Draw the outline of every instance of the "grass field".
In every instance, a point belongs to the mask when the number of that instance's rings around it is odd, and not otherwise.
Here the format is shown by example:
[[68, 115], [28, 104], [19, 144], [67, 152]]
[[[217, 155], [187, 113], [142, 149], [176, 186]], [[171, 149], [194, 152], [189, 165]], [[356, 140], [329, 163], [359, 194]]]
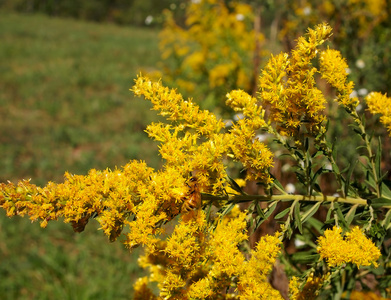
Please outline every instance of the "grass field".
[[34, 183], [43, 184], [49, 180], [60, 181], [65, 170], [78, 174], [85, 173], [90, 167], [103, 168], [124, 164], [130, 159], [145, 159], [151, 164], [156, 166], [155, 152], [156, 148], [147, 143], [143, 130], [155, 115], [149, 111], [149, 104], [139, 99], [133, 99], [130, 91], [133, 81], [140, 69], [153, 68], [159, 60], [157, 32], [143, 29], [135, 29], [35, 16], [6, 15], [2, 14], [0, 20], [0, 36], [1, 40], [0, 53], [0, 117], [2, 121], [0, 125], [0, 139], [2, 158], [0, 162], [0, 180], [17, 180], [23, 178], [31, 178]]
[[[155, 113], [150, 111], [149, 103], [140, 99], [134, 99], [129, 89], [140, 69], [153, 69], [159, 60], [157, 31], [95, 24], [44, 17], [0, 13], [0, 154], [0, 182], [31, 178], [33, 183], [42, 185], [49, 181], [62, 182], [64, 171], [83, 175], [91, 168], [99, 169], [124, 165], [130, 159], [145, 159], [150, 166], [158, 167], [160, 162], [156, 155], [157, 146], [147, 139], [143, 130], [155, 117]], [[98, 229], [97, 222], [91, 221], [83, 234], [74, 234], [69, 224], [49, 223], [48, 228], [40, 229], [39, 224], [17, 217], [9, 219], [0, 211], [0, 299], [131, 299], [132, 283], [140, 274], [135, 255], [131, 254], [118, 242], [110, 244]]]

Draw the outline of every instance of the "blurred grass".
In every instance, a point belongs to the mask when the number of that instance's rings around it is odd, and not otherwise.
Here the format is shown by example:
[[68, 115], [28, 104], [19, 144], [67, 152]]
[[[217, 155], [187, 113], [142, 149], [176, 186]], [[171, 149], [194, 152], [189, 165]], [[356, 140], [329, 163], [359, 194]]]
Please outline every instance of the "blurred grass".
[[97, 231], [98, 227], [97, 222], [91, 221], [82, 234], [75, 234], [70, 225], [59, 222], [51, 222], [46, 229], [41, 229], [38, 223], [31, 224], [29, 220], [16, 217], [12, 219], [6, 218], [2, 210], [0, 216], [0, 252], [1, 256], [0, 267], [0, 299], [100, 299], [131, 299], [132, 284], [142, 273], [136, 262], [140, 250], [136, 249], [131, 255], [120, 242], [110, 243], [102, 233]]
[[[15, 182], [23, 178], [31, 178], [33, 183], [43, 185], [48, 181], [62, 182], [64, 171], [83, 175], [91, 168], [100, 169], [124, 165], [130, 159], [144, 159], [153, 167], [159, 167], [156, 144], [148, 140], [143, 130], [155, 117], [148, 102], [134, 98], [129, 90], [139, 69], [153, 69], [159, 58], [157, 31], [97, 24], [32, 15], [7, 14], [0, 12], [0, 181], [10, 180]], [[124, 248], [120, 242], [110, 243], [98, 229], [98, 224], [93, 220], [86, 226], [86, 231], [80, 234], [73, 233], [71, 226], [60, 222], [50, 222], [47, 229], [41, 229], [38, 223], [31, 224], [30, 219], [16, 217], [9, 220], [1, 210], [0, 215], [0, 299], [131, 299], [132, 283], [142, 273], [136, 262], [137, 257]]]
[[151, 165], [156, 167], [159, 163], [156, 157], [156, 146], [147, 139], [143, 129], [153, 119], [155, 114], [149, 111], [148, 103], [140, 99], [133, 99], [130, 89], [140, 67], [144, 69], [153, 68], [159, 58], [157, 43], [157, 32], [148, 30], [79, 22], [71, 20], [52, 19], [42, 16], [28, 16], [0, 14], [0, 108], [0, 139], [2, 158], [0, 162], [0, 181], [14, 181], [24, 178], [32, 178], [32, 183], [43, 184], [49, 180], [61, 182], [64, 171], [80, 174], [84, 174], [91, 168], [104, 168], [124, 165], [129, 159], [145, 159]]

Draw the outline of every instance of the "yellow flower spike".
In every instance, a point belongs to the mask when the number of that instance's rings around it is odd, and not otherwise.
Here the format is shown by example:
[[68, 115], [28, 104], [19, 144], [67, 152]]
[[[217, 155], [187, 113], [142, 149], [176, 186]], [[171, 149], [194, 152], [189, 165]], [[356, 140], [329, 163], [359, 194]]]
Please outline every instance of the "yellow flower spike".
[[294, 276], [290, 279], [289, 284], [289, 299], [294, 300], [298, 300], [299, 298], [298, 299], [300, 292], [300, 287], [301, 283], [298, 277]]
[[318, 53], [317, 47], [324, 43], [331, 36], [331, 29], [327, 24], [322, 24], [317, 26], [314, 30], [310, 29], [305, 37], [300, 37], [295, 48], [291, 51], [291, 55], [284, 53], [276, 56], [272, 56], [268, 63], [262, 72], [260, 79], [260, 95], [262, 100], [266, 105], [270, 105], [270, 120], [276, 123], [280, 134], [285, 134], [292, 135], [297, 134], [301, 124], [305, 126], [310, 134], [317, 134], [322, 123], [325, 119], [323, 112], [326, 101], [323, 94], [316, 86], [316, 82], [314, 76], [317, 71], [312, 65], [311, 61]]
[[193, 284], [190, 286], [187, 296], [191, 299], [207, 299], [207, 298], [212, 296], [213, 292], [210, 279], [209, 280], [208, 276], [197, 281]]
[[41, 188], [31, 184], [27, 181], [22, 181], [16, 186], [12, 184], [1, 184], [0, 205], [7, 210], [7, 215], [23, 215], [28, 214], [32, 220], [40, 219], [43, 227], [47, 225], [48, 221], [63, 217], [65, 222], [70, 223], [76, 232], [82, 232], [90, 219], [94, 217], [100, 224], [104, 233], [113, 241], [120, 235], [124, 227], [128, 226], [130, 230], [124, 243], [131, 248], [143, 244], [153, 247], [156, 242], [157, 236], [161, 233], [160, 224], [171, 219], [180, 212], [181, 198], [185, 190], [184, 178], [178, 175], [178, 169], [172, 169], [168, 167], [163, 171], [156, 173], [143, 162], [131, 161], [121, 169], [99, 171], [91, 170], [86, 176], [66, 174], [64, 183], [57, 184], [49, 182], [45, 187]]
[[320, 255], [320, 258], [326, 260], [329, 266], [338, 266], [347, 263], [355, 263], [359, 269], [362, 266], [368, 266], [372, 264], [377, 267], [377, 261], [381, 254], [379, 249], [374, 245], [372, 241], [365, 237], [362, 231], [356, 226], [349, 232], [345, 234], [345, 239], [341, 236], [342, 229], [336, 226], [331, 230], [329, 229], [324, 232], [324, 236], [319, 237], [317, 250]]
[[353, 91], [354, 83], [347, 80], [347, 70], [348, 66], [345, 59], [341, 55], [339, 51], [331, 49], [327, 49], [321, 53], [320, 58], [320, 72], [323, 78], [334, 87], [337, 91], [337, 96], [336, 101], [338, 102], [350, 111], [355, 110], [359, 102], [357, 97], [349, 97]]
[[377, 261], [381, 255], [380, 251], [371, 240], [367, 238], [359, 227], [356, 226], [350, 230], [352, 231], [346, 233], [346, 240], [352, 247], [354, 249], [352, 255], [352, 262], [356, 264], [358, 267], [363, 266], [368, 266], [372, 264], [376, 267], [378, 266]]
[[203, 238], [206, 225], [205, 215], [203, 211], [196, 211], [197, 216], [196, 216], [189, 220], [180, 222], [175, 228], [173, 234], [168, 238], [166, 247], [164, 251], [173, 261], [170, 268], [186, 271], [194, 269], [197, 267], [196, 262], [198, 261], [200, 248], [203, 242]]
[[391, 98], [378, 92], [372, 92], [366, 96], [365, 100], [368, 106], [368, 110], [373, 114], [381, 114], [380, 121], [387, 129], [389, 133], [390, 136], [391, 134]]
[[153, 105], [153, 109], [160, 111], [161, 115], [172, 121], [181, 121], [185, 125], [192, 128], [197, 128], [200, 134], [207, 135], [218, 132], [225, 127], [224, 123], [220, 120], [218, 120], [214, 114], [204, 110], [200, 110], [198, 106], [191, 101], [190, 99], [186, 100], [183, 99], [181, 94], [179, 94], [173, 89], [162, 86], [160, 82], [151, 82], [149, 78], [141, 76], [137, 76], [134, 87], [131, 90], [138, 96], [144, 95], [145, 99], [151, 101]]
[[252, 251], [252, 256], [249, 261], [244, 263], [241, 268], [238, 284], [239, 295], [239, 299], [283, 299], [279, 292], [272, 287], [268, 281], [267, 276], [271, 271], [278, 255], [281, 249], [280, 248], [281, 242], [279, 238], [281, 233], [277, 232], [274, 236], [267, 235], [261, 238], [254, 251]]
[[233, 91], [228, 94], [228, 103], [237, 111], [242, 111], [246, 117], [245, 121], [240, 119], [228, 134], [221, 132], [225, 125], [222, 121], [217, 119], [215, 115], [207, 111], [201, 111], [198, 106], [189, 100], [183, 100], [181, 95], [170, 89], [164, 87], [159, 83], [153, 83], [148, 78], [139, 76], [132, 91], [137, 95], [143, 95], [154, 104], [154, 109], [159, 110], [170, 120], [175, 121], [175, 125], [167, 125], [159, 123], [154, 123], [148, 126], [147, 131], [149, 136], [162, 143], [159, 149], [162, 156], [167, 162], [168, 166], [175, 168], [182, 177], [196, 170], [200, 175], [199, 181], [203, 187], [202, 191], [216, 195], [223, 193], [226, 178], [224, 160], [227, 155], [233, 154], [235, 159], [242, 162], [245, 168], [249, 169], [248, 179], [260, 180], [266, 183], [271, 181], [267, 171], [272, 165], [272, 154], [264, 144], [255, 139], [255, 131], [261, 128], [268, 128], [263, 118], [264, 110], [257, 104], [257, 100], [241, 90]]
[[247, 214], [243, 213], [239, 213], [236, 218], [225, 218], [217, 225], [216, 229], [212, 235], [212, 239], [210, 242], [210, 248], [213, 253], [214, 260], [214, 264], [212, 271], [215, 277], [219, 277], [224, 275], [231, 276], [236, 273], [243, 263], [244, 261], [244, 255], [239, 250], [238, 245], [247, 239], [245, 232], [247, 225], [245, 219]]
[[186, 283], [179, 274], [174, 273], [169, 271], [167, 271], [166, 275], [165, 273], [165, 278], [163, 282], [158, 284], [158, 286], [160, 290], [160, 297], [165, 300], [172, 299], [180, 299], [180, 297], [177, 297], [183, 295], [184, 291], [181, 289], [185, 287]]

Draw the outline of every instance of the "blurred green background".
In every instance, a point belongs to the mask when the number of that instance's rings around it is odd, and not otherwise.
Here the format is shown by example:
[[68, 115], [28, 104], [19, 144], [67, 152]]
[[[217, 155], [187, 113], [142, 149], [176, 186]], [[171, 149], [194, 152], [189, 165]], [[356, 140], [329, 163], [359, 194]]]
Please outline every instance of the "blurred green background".
[[[149, 103], [139, 98], [135, 99], [129, 90], [140, 68], [153, 68], [159, 58], [157, 33], [155, 29], [122, 27], [112, 24], [103, 25], [89, 22], [55, 18], [42, 15], [24, 15], [5, 12], [0, 12], [0, 172], [0, 182], [32, 178], [33, 183], [43, 185], [49, 181], [61, 182], [65, 171], [82, 175], [92, 168], [102, 169], [125, 165], [130, 159], [144, 159], [153, 167], [160, 167], [156, 144], [149, 140], [143, 130], [155, 117], [155, 113], [151, 111]], [[91, 221], [84, 233], [75, 234], [70, 225], [59, 222], [51, 222], [46, 229], [41, 229], [38, 223], [32, 224], [28, 218], [8, 218], [0, 210], [0, 299], [131, 299], [132, 283], [140, 274], [135, 255], [129, 253], [120, 242], [110, 244], [105, 236], [99, 231], [97, 222]]]

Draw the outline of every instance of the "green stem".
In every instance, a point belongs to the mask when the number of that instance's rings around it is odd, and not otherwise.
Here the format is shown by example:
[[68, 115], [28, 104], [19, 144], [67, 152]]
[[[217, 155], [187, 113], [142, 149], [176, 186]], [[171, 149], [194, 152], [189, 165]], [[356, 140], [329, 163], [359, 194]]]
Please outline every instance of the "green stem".
[[[375, 163], [375, 157], [372, 151], [371, 144], [367, 134], [365, 128], [360, 119], [356, 111], [355, 110], [350, 113], [354, 116], [353, 117], [357, 123], [362, 133], [362, 137], [366, 145], [366, 147], [370, 160], [372, 172], [373, 177], [376, 184], [376, 193], [378, 198], [382, 197], [381, 196], [380, 188], [379, 186]], [[379, 147], [381, 146], [380, 144]]]
[[[279, 195], [270, 195], [272, 196], [264, 195], [233, 195], [215, 196], [207, 194], [202, 194], [202, 200], [219, 201], [227, 201], [231, 203], [240, 203], [256, 201], [260, 201], [264, 202], [271, 201], [291, 201], [314, 202], [333, 202], [353, 204], [357, 204], [367, 206], [367, 200], [361, 198], [345, 197], [346, 198], [341, 197], [321, 195], [320, 196], [308, 195], [291, 195], [287, 194]], [[390, 206], [386, 208], [391, 208]]]
[[[333, 173], [336, 179], [339, 186], [339, 190], [341, 194], [341, 197], [345, 197], [345, 191], [343, 187], [344, 186], [343, 181], [343, 176], [338, 172], [334, 171]], [[332, 151], [328, 146], [325, 150], [324, 148], [323, 151], [324, 154], [331, 164], [337, 166], [337, 164], [333, 156]], [[327, 145], [327, 142], [324, 136], [322, 141], [324, 145]]]

